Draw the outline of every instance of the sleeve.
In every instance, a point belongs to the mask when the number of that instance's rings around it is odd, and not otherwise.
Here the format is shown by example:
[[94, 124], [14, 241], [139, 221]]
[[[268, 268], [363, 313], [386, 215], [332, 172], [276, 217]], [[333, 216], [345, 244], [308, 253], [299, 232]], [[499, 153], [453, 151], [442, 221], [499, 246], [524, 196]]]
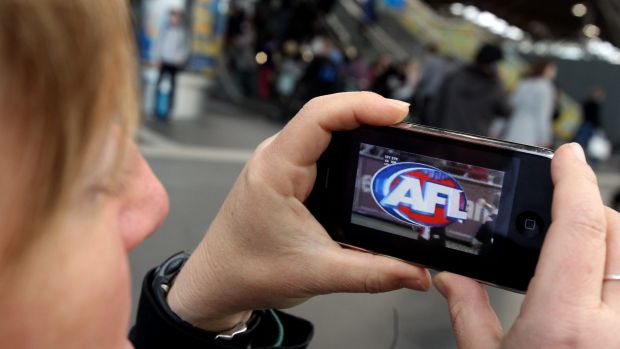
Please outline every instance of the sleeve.
[[446, 115], [446, 109], [448, 106], [449, 93], [457, 72], [453, 72], [445, 77], [445, 78], [441, 83], [438, 89], [436, 97], [432, 99], [428, 108], [428, 113], [426, 122], [429, 126], [440, 127], [448, 128], [445, 123]]
[[166, 301], [154, 291], [153, 278], [155, 270], [151, 270], [146, 276], [143, 283], [135, 324], [129, 333], [129, 338], [136, 349], [168, 348], [183, 349], [204, 349], [211, 348], [215, 349], [254, 348], [278, 348], [301, 349], [306, 348], [310, 342], [313, 335], [313, 327], [311, 323], [305, 320], [277, 310], [255, 311], [248, 323], [248, 331], [238, 335], [231, 339], [215, 339], [216, 333], [208, 332], [195, 327], [176, 316], [167, 305]]
[[496, 102], [494, 110], [496, 116], [503, 117], [508, 117], [512, 114], [513, 108], [510, 98], [506, 92], [500, 86], [497, 93]]
[[552, 84], [542, 80], [536, 87], [536, 92], [532, 101], [534, 107], [535, 113], [533, 122], [535, 123], [535, 145], [542, 146], [549, 146], [553, 141], [553, 131], [551, 128], [553, 121], [553, 107], [555, 90]]
[[552, 142], [552, 122], [554, 99], [554, 89], [551, 83], [547, 83], [541, 86], [544, 87], [540, 89], [539, 102], [540, 104], [538, 109], [540, 112], [536, 119], [539, 124], [537, 128], [539, 133], [537, 140], [538, 145], [543, 146], [549, 146]]
[[165, 34], [166, 28], [162, 26], [157, 33], [157, 34], [153, 43], [154, 47], [152, 53], [153, 51], [153, 61], [156, 62], [161, 62], [163, 54], [162, 55], [163, 46], [162, 42], [163, 42]]
[[180, 32], [180, 36], [179, 45], [177, 53], [177, 61], [182, 65], [186, 64], [190, 56], [191, 52], [191, 36], [190, 31], [184, 28]]

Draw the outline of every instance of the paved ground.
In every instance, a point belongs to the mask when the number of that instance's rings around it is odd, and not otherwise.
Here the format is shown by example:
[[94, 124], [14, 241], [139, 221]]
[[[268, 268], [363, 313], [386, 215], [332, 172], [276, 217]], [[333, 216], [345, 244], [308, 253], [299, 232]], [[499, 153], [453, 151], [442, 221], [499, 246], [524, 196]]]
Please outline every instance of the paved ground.
[[[146, 271], [173, 253], [180, 250], [191, 250], [201, 238], [251, 151], [259, 142], [277, 131], [279, 126], [252, 114], [221, 103], [212, 102], [204, 117], [197, 121], [187, 121], [162, 125], [146, 122], [146, 130], [140, 137], [141, 146], [154, 170], [169, 191], [171, 202], [171, 213], [159, 231], [131, 254], [131, 266], [134, 277], [133, 289], [134, 297], [138, 294], [141, 280]], [[454, 344], [445, 302], [434, 289], [424, 294], [407, 291], [400, 291], [379, 295], [351, 295], [337, 294], [318, 297], [290, 311], [313, 321], [316, 327], [316, 334], [311, 348], [317, 349], [332, 348], [380, 349], [385, 348], [454, 348]], [[523, 296], [500, 290], [489, 288], [491, 300], [505, 328], [509, 327], [516, 316]], [[609, 175], [611, 181], [618, 181], [616, 175]]]

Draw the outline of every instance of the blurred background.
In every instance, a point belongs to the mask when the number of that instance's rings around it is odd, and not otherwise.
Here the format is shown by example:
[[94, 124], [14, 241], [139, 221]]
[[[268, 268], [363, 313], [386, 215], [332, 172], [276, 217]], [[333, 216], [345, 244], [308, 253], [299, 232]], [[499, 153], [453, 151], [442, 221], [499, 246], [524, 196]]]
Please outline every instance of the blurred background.
[[[573, 140], [582, 143], [597, 174], [604, 201], [617, 209], [620, 205], [620, 5], [617, 0], [580, 1], [576, 0], [473, 0], [460, 3], [444, 0], [131, 0], [139, 56], [144, 118], [138, 141], [149, 162], [170, 193], [172, 212], [159, 231], [131, 254], [134, 299], [138, 293], [142, 275], [177, 250], [190, 250], [200, 240], [246, 160], [259, 142], [278, 131], [308, 99], [320, 95], [342, 91], [368, 90], [412, 103], [410, 121], [552, 148]], [[445, 302], [434, 289], [425, 294], [403, 291], [380, 295], [331, 295], [316, 298], [290, 311], [314, 322], [317, 331], [311, 348], [455, 348]], [[523, 296], [489, 287], [491, 300], [505, 328], [509, 328], [517, 315]]]

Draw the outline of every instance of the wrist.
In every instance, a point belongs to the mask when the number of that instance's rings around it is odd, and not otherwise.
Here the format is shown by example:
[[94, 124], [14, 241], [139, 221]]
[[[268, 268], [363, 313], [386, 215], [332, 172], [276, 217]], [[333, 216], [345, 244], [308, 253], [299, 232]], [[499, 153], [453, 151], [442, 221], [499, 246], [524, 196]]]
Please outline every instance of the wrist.
[[230, 287], [232, 287], [228, 282], [220, 280], [212, 271], [211, 261], [201, 252], [196, 250], [177, 275], [167, 295], [166, 300], [171, 310], [180, 318], [198, 328], [211, 332], [220, 332], [229, 330], [239, 324], [247, 321], [252, 315], [252, 309], [237, 308], [238, 303], [230, 299]]
[[167, 303], [172, 311], [183, 320], [191, 324], [196, 327], [209, 332], [222, 332], [232, 329], [240, 323], [244, 323], [248, 321], [252, 314], [252, 310], [241, 311], [228, 314], [212, 314], [206, 315], [201, 312], [197, 312], [190, 307], [185, 305], [180, 291], [181, 287], [173, 285], [167, 297]]

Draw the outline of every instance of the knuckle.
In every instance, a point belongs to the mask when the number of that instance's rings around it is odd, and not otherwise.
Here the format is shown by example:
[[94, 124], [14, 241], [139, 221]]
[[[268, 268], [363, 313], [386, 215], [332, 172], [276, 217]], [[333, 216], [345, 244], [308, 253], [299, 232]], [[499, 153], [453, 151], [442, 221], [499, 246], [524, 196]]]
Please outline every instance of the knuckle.
[[495, 343], [501, 343], [504, 337], [504, 333], [501, 324], [497, 323], [494, 327], [489, 330], [491, 332], [489, 332], [493, 339]]
[[275, 135], [270, 137], [262, 141], [256, 148], [254, 154], [261, 154], [266, 151], [269, 146], [277, 136], [277, 134]]
[[590, 184], [595, 185], [598, 189], [598, 181], [596, 175], [590, 166], [583, 164], [584, 168], [582, 172], [581, 170], [581, 175], [584, 180]]
[[588, 207], [582, 207], [580, 211], [580, 215], [573, 216], [570, 224], [572, 232], [584, 238], [591, 239], [599, 239], [604, 242], [606, 231], [606, 225], [604, 217], [595, 209]]
[[620, 213], [612, 208], [606, 207], [607, 220], [608, 228], [611, 231], [620, 233]]
[[302, 108], [301, 111], [309, 110], [313, 109], [322, 105], [325, 98], [325, 96], [317, 96], [319, 97], [315, 97], [306, 102]]
[[261, 160], [261, 156], [259, 154], [255, 154], [247, 163], [242, 172], [242, 177], [247, 185], [248, 190], [255, 188], [266, 188], [266, 177], [263, 173], [264, 161]]
[[457, 338], [463, 337], [468, 335], [467, 330], [467, 324], [469, 320], [467, 317], [467, 304], [465, 300], [461, 299], [457, 299], [449, 303], [449, 311], [454, 333]]
[[540, 332], [539, 335], [542, 336], [541, 342], [544, 343], [544, 347], [553, 348], [563, 349], [576, 348], [584, 348], [579, 344], [583, 342], [581, 333], [579, 329], [571, 329], [567, 327], [553, 326], [544, 332]]
[[370, 91], [362, 91], [358, 92], [361, 97], [366, 98], [383, 98], [382, 96], [377, 93]]
[[363, 285], [365, 293], [379, 293], [382, 289], [381, 284], [382, 286], [381, 278], [378, 272], [372, 268], [368, 268], [364, 280], [364, 285]]
[[461, 322], [467, 319], [464, 319], [465, 313], [465, 307], [466, 305], [464, 301], [460, 299], [458, 299], [451, 302], [449, 304], [449, 312], [452, 319], [454, 325], [459, 325]]

